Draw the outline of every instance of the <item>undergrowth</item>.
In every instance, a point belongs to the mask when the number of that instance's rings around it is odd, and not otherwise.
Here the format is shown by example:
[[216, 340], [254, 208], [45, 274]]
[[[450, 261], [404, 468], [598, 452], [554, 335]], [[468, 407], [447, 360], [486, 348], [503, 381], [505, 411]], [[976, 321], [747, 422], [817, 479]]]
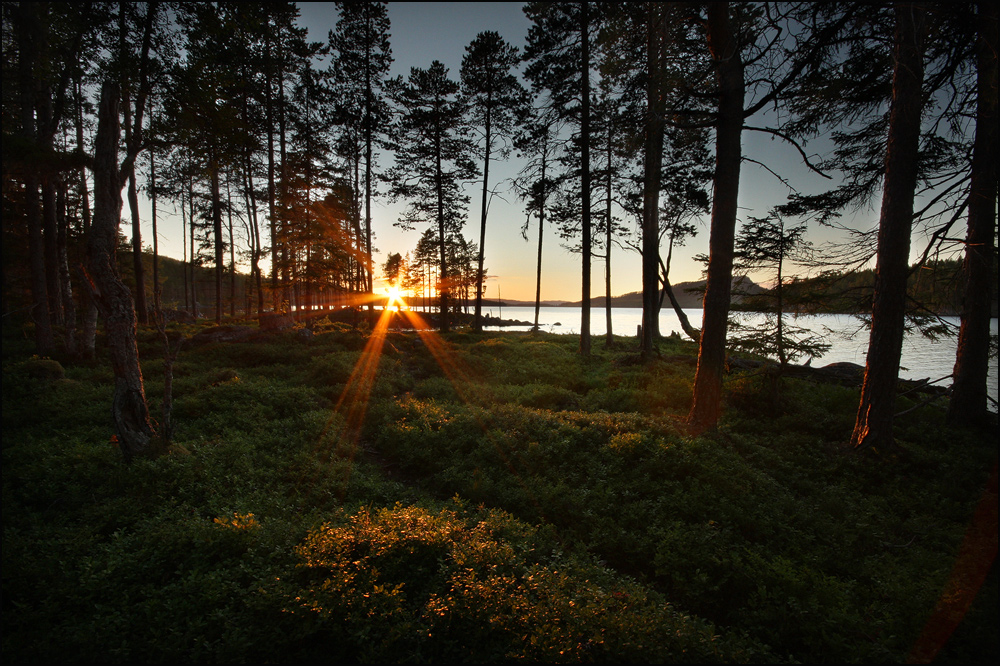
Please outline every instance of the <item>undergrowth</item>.
[[[114, 379], [107, 365], [33, 359], [23, 341], [5, 328], [3, 383], [3, 658], [12, 662], [563, 661], [904, 661], [940, 598], [995, 457], [995, 444], [976, 435], [950, 432], [930, 407], [898, 423], [899, 453], [881, 456], [847, 453], [857, 390], [789, 381], [777, 387], [764, 377], [727, 376], [725, 417], [715, 431], [692, 438], [682, 424], [690, 402], [696, 347], [678, 340], [663, 340], [658, 358], [642, 364], [630, 339], [582, 360], [573, 335], [455, 333], [423, 339], [415, 333], [393, 332], [363, 359], [367, 337], [343, 326], [320, 327], [317, 335], [278, 334], [254, 343], [187, 344], [175, 364], [174, 442], [167, 455], [125, 466], [115, 445], [109, 411]], [[995, 572], [942, 655], [966, 662], [997, 656]], [[159, 416], [163, 370], [157, 335], [142, 334], [140, 343], [151, 413]]]

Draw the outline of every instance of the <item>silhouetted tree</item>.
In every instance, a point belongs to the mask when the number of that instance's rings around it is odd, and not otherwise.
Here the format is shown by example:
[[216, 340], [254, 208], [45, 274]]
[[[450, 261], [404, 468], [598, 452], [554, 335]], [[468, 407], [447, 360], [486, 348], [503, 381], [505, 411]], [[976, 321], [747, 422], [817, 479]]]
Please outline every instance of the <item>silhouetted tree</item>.
[[744, 65], [739, 42], [729, 15], [729, 3], [720, 2], [708, 5], [707, 40], [718, 79], [718, 112], [716, 124], [716, 165], [711, 220], [710, 253], [697, 367], [694, 388], [693, 404], [688, 420], [697, 430], [714, 426], [720, 416], [722, 375], [725, 361], [725, 346], [733, 263], [733, 253], [741, 160], [741, 138], [745, 108]]
[[998, 10], [995, 4], [977, 3], [978, 38], [976, 44], [977, 81], [975, 142], [973, 149], [964, 271], [966, 280], [952, 391], [947, 416], [949, 422], [957, 424], [982, 423], [987, 415], [987, 379], [990, 351], [990, 326], [991, 294], [995, 294], [996, 278], [994, 270], [997, 187], [998, 131], [997, 95], [998, 83]]
[[791, 361], [806, 355], [819, 357], [830, 347], [807, 329], [786, 326], [783, 315], [785, 307], [784, 290], [786, 277], [784, 273], [786, 261], [805, 258], [810, 246], [804, 238], [806, 224], [787, 227], [780, 215], [774, 214], [765, 218], [752, 217], [742, 226], [735, 245], [737, 259], [740, 270], [748, 272], [758, 270], [773, 271], [773, 286], [766, 294], [753, 296], [753, 302], [762, 305], [761, 310], [767, 314], [767, 319], [760, 326], [749, 328], [737, 324], [730, 336], [730, 346], [766, 356], [776, 356], [782, 367]]
[[115, 382], [112, 411], [118, 443], [126, 461], [150, 452], [154, 432], [150, 423], [136, 341], [136, 316], [132, 295], [122, 281], [117, 268], [116, 253], [122, 206], [121, 192], [136, 155], [128, 154], [122, 165], [118, 164], [120, 133], [119, 115], [120, 91], [116, 83], [106, 81], [102, 88], [97, 137], [95, 142], [94, 171], [95, 203], [92, 228], [88, 240], [88, 262], [94, 297], [105, 323]]
[[[372, 243], [371, 204], [375, 191], [375, 148], [389, 120], [389, 110], [385, 94], [386, 76], [393, 61], [389, 41], [390, 24], [387, 11], [387, 2], [336, 2], [340, 16], [335, 30], [329, 33], [329, 43], [334, 56], [333, 67], [338, 100], [338, 114], [349, 132], [355, 133], [363, 147], [364, 163], [364, 217], [363, 232], [366, 290], [372, 291]], [[361, 157], [361, 151], [355, 151], [355, 160]]]
[[591, 203], [591, 68], [592, 32], [596, 26], [594, 5], [588, 2], [569, 3], [535, 2], [526, 4], [524, 11], [533, 24], [529, 32], [525, 56], [529, 61], [525, 74], [535, 89], [548, 91], [553, 108], [566, 120], [579, 128], [576, 140], [579, 151], [578, 173], [580, 180], [580, 220], [582, 267], [582, 293], [580, 353], [589, 357], [591, 349], [591, 271], [592, 236]]
[[437, 239], [439, 246], [439, 268], [441, 315], [440, 329], [446, 333], [449, 329], [449, 296], [451, 287], [448, 263], [447, 239], [450, 234], [461, 234], [469, 198], [462, 192], [462, 184], [478, 175], [471, 157], [473, 149], [465, 122], [465, 105], [459, 94], [459, 85], [448, 78], [446, 69], [442, 63], [434, 61], [429, 69], [412, 68], [407, 83], [398, 78], [394, 83], [394, 97], [402, 112], [396, 148], [396, 165], [392, 172], [393, 180], [392, 194], [395, 198], [409, 200], [409, 208], [396, 224], [408, 229], [418, 222], [434, 224], [437, 228]]
[[527, 233], [532, 213], [538, 217], [538, 231], [534, 330], [538, 329], [540, 305], [543, 242], [547, 207], [549, 203], [549, 198], [557, 185], [552, 175], [553, 169], [552, 163], [557, 151], [557, 119], [550, 108], [537, 109], [526, 122], [515, 142], [520, 154], [528, 159], [513, 186], [525, 203], [528, 215], [521, 231], [523, 239], [528, 240]]
[[[821, 60], [852, 17], [851, 7], [836, 6], [836, 12], [828, 16], [818, 6], [800, 5], [781, 6], [775, 5], [730, 5], [726, 3], [710, 3], [707, 9], [707, 42], [717, 80], [716, 98], [718, 103], [712, 119], [716, 134], [716, 162], [709, 245], [710, 249], [693, 404], [687, 420], [696, 431], [715, 426], [721, 413], [721, 392], [726, 350], [726, 331], [731, 293], [735, 230], [742, 153], [740, 144], [744, 121], [769, 105], [780, 101], [787, 88], [795, 82], [806, 68]], [[779, 129], [754, 128], [790, 141], [791, 137]], [[749, 55], [746, 61], [753, 67], [749, 75], [745, 74], [744, 49]], [[745, 100], [749, 91], [751, 98], [749, 105]], [[689, 126], [705, 126], [692, 122]]]
[[501, 159], [506, 158], [510, 150], [510, 142], [520, 120], [524, 118], [527, 104], [526, 93], [515, 75], [515, 68], [519, 60], [518, 49], [509, 45], [495, 32], [481, 32], [466, 49], [461, 68], [462, 87], [469, 104], [470, 122], [481, 135], [480, 152], [483, 165], [483, 180], [479, 250], [477, 260], [479, 275], [476, 286], [474, 330], [482, 330], [482, 295], [485, 278], [483, 265], [487, 216], [491, 195], [489, 176], [490, 161], [494, 154], [495, 146], [499, 146], [497, 153]]
[[[150, 52], [154, 29], [158, 23], [159, 2], [146, 3], [144, 14], [139, 18], [137, 11], [138, 3], [119, 3], [118, 28], [119, 47], [117, 63], [121, 84], [126, 149], [135, 154], [144, 141], [143, 122], [147, 110]], [[138, 191], [134, 163], [127, 174], [128, 186], [128, 201], [132, 224], [132, 247], [136, 310], [139, 323], [148, 324], [148, 307], [146, 299], [145, 271], [143, 263], [141, 224], [138, 208]], [[134, 33], [141, 35], [138, 47], [129, 44], [129, 38]], [[138, 59], [134, 58], [135, 51], [142, 52]], [[134, 98], [132, 93], [134, 83], [136, 94]], [[132, 70], [138, 64], [138, 71]]]
[[879, 230], [875, 288], [872, 311], [872, 325], [862, 393], [851, 442], [853, 448], [890, 445], [894, 442], [892, 429], [899, 364], [903, 339], [909, 252], [914, 192], [917, 183], [918, 153], [923, 104], [924, 44], [927, 29], [925, 8], [919, 3], [902, 3], [897, 6], [893, 56], [894, 68], [884, 184]]

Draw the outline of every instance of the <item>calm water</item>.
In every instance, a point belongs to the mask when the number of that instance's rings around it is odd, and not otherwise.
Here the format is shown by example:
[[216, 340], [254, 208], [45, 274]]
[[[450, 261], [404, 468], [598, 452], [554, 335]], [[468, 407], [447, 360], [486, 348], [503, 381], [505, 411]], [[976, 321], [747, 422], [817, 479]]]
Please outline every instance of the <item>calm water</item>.
[[[806, 315], [795, 317], [789, 315], [787, 321], [823, 336], [833, 346], [828, 353], [812, 362], [815, 367], [835, 362], [850, 362], [864, 366], [866, 358], [869, 333], [861, 320], [849, 315]], [[957, 339], [953, 337], [932, 341], [916, 332], [905, 337], [901, 361], [900, 377], [911, 379], [938, 379], [951, 374], [954, 365]], [[544, 307], [540, 309], [539, 324], [542, 330], [554, 333], [579, 334], [581, 309], [577, 307]], [[641, 321], [641, 308], [612, 308], [612, 331], [617, 335], [634, 336]], [[534, 307], [503, 307], [502, 318], [532, 322], [534, 318]], [[673, 310], [663, 308], [660, 318], [660, 330], [665, 336], [672, 331], [683, 332]], [[591, 318], [592, 336], [602, 336], [606, 333], [604, 308], [593, 308]], [[998, 366], [995, 358], [990, 361], [988, 389], [992, 398], [998, 399]], [[701, 328], [701, 309], [685, 309], [692, 326]], [[752, 324], [761, 322], [764, 315], [750, 315], [747, 323]], [[991, 322], [991, 333], [996, 336], [998, 323], [994, 318]], [[505, 330], [529, 330], [531, 326], [505, 327]], [[501, 312], [495, 308], [485, 310], [493, 316], [500, 316]], [[954, 324], [957, 332], [958, 317], [943, 318]], [[951, 380], [947, 379], [938, 383], [943, 386], [951, 385]]]

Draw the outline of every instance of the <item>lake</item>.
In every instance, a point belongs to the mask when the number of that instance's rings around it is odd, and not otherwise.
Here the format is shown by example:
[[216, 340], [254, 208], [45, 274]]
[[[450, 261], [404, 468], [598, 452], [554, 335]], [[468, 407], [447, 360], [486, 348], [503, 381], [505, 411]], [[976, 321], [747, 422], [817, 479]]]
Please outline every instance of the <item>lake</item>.
[[[830, 351], [812, 362], [815, 367], [837, 362], [851, 362], [863, 366], [866, 360], [868, 333], [864, 323], [854, 316], [838, 314], [787, 316], [786, 320], [798, 327], [810, 329], [831, 345]], [[901, 362], [900, 377], [908, 379], [939, 379], [952, 374], [958, 337], [943, 338], [933, 341], [917, 333], [909, 333], [904, 340]], [[543, 331], [566, 334], [580, 334], [581, 307], [541, 307], [538, 325]], [[612, 328], [615, 335], [634, 336], [641, 321], [641, 308], [612, 308]], [[510, 320], [534, 321], [534, 307], [505, 307], [501, 310], [497, 308], [484, 308], [484, 313]], [[661, 334], [669, 335], [671, 331], [683, 332], [674, 311], [664, 307], [659, 320]], [[604, 308], [592, 308], [591, 322], [592, 336], [599, 337], [606, 333]], [[990, 360], [988, 380], [989, 395], [996, 401], [998, 394], [998, 371], [997, 358]], [[685, 313], [694, 327], [701, 328], [701, 309], [686, 309]], [[747, 324], [759, 323], [765, 318], [763, 314], [748, 313]], [[991, 334], [997, 335], [998, 321], [995, 317], [991, 322]], [[959, 317], [942, 317], [954, 325], [957, 332]], [[530, 330], [530, 326], [510, 326], [502, 330]], [[940, 385], [949, 387], [951, 380], [946, 378]], [[488, 330], [501, 330], [499, 327], [487, 327]]]

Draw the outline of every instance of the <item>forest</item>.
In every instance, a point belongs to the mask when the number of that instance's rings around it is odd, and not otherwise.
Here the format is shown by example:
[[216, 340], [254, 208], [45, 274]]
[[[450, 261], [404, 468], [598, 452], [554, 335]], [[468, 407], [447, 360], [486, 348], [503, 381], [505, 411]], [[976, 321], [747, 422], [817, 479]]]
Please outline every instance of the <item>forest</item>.
[[[457, 73], [435, 60], [395, 77], [388, 3], [332, 2], [326, 39], [312, 42], [295, 3], [3, 3], [3, 656], [13, 662], [266, 661], [975, 661], [996, 657], [996, 408], [986, 378], [996, 353], [998, 6], [987, 3], [530, 2], [522, 7], [530, 26], [522, 49], [487, 29], [468, 44]], [[491, 228], [490, 200], [517, 201], [523, 220], [503, 233], [523, 236], [535, 254], [535, 330], [529, 333], [484, 332]], [[804, 337], [785, 315], [818, 312], [863, 314], [869, 338], [865, 368], [833, 383], [793, 362], [822, 354], [823, 341]], [[765, 213], [741, 209], [741, 168], [770, 165], [745, 149], [751, 133], [782, 143], [830, 187], [798, 192], [787, 174], [770, 171], [789, 193]], [[579, 266], [580, 334], [562, 337], [536, 330], [544, 280], [543, 237], [554, 232]], [[908, 330], [958, 338], [948, 390], [900, 381], [900, 354]], [[708, 232], [698, 321], [689, 321], [672, 272], [701, 229]], [[416, 246], [381, 249], [373, 206], [399, 204], [395, 228], [420, 232]], [[612, 296], [612, 253], [632, 253], [641, 279], [625, 296]], [[181, 216], [182, 257], [162, 253], [158, 225], [167, 206]], [[614, 304], [642, 307], [638, 339], [612, 334]], [[747, 334], [730, 321], [739, 308], [768, 313], [767, 324]], [[661, 308], [674, 309], [687, 339], [662, 336], [658, 323]], [[608, 322], [604, 345], [595, 344], [590, 318], [603, 309]], [[878, 210], [874, 228], [853, 227], [852, 212]], [[516, 160], [516, 178], [496, 175]]]

